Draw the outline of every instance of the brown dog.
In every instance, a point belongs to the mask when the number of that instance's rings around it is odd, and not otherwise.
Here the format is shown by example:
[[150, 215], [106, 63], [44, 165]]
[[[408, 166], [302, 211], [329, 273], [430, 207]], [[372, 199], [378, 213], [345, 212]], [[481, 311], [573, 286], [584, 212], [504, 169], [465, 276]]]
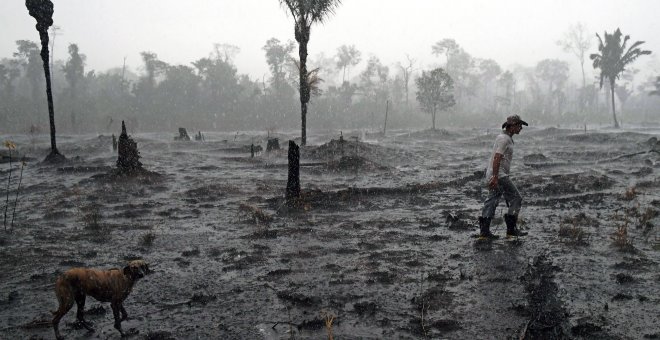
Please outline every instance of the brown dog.
[[[134, 283], [150, 272], [147, 263], [142, 260], [133, 260], [122, 270], [115, 268], [108, 270], [101, 270], [85, 268], [73, 268], [67, 271], [56, 280], [55, 291], [59, 304], [58, 310], [54, 311], [53, 325], [55, 333], [57, 339], [63, 339], [58, 328], [60, 319], [72, 308], [74, 301], [77, 305], [77, 321], [88, 330], [93, 331], [91, 325], [84, 320], [84, 309], [86, 294], [102, 302], [110, 302], [115, 320], [114, 327], [124, 336], [120, 322], [128, 318], [127, 313], [123, 306], [123, 302], [132, 290]], [[118, 317], [121, 311], [122, 317]]]

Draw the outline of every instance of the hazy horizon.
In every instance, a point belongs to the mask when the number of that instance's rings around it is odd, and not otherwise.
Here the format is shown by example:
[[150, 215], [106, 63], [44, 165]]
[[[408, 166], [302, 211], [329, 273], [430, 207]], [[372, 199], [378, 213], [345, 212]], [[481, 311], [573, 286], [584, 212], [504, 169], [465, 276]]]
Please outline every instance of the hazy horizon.
[[[431, 47], [435, 42], [447, 38], [455, 39], [472, 57], [495, 60], [506, 70], [514, 64], [533, 66], [542, 59], [555, 58], [568, 61], [575, 81], [579, 72], [577, 57], [563, 51], [556, 43], [571, 26], [581, 21], [594, 36], [591, 52], [597, 52], [595, 33], [612, 32], [618, 27], [634, 41], [646, 41], [642, 47], [655, 53], [632, 64], [646, 76], [660, 73], [660, 63], [657, 55], [660, 51], [660, 41], [654, 37], [660, 29], [660, 23], [653, 17], [660, 9], [660, 2], [635, 0], [624, 4], [612, 1], [467, 1], [457, 2], [414, 0], [404, 5], [388, 1], [363, 0], [359, 1], [343, 1], [335, 13], [322, 24], [313, 26], [308, 56], [313, 60], [320, 53], [332, 58], [340, 45], [355, 45], [362, 53], [362, 61], [350, 75], [357, 74], [371, 54], [379, 57], [383, 64], [390, 66], [406, 60], [406, 54], [416, 60], [416, 70], [444, 64], [444, 59], [431, 54]], [[56, 60], [66, 60], [68, 43], [76, 43], [87, 58], [87, 68], [103, 72], [122, 65], [124, 58], [131, 69], [140, 72], [142, 64], [139, 52], [150, 51], [167, 63], [189, 65], [193, 61], [209, 55], [216, 43], [236, 45], [241, 50], [234, 60], [239, 72], [255, 80], [270, 75], [262, 48], [268, 39], [275, 37], [281, 41], [294, 40], [292, 18], [277, 0], [247, 0], [239, 2], [224, 0], [197, 0], [185, 5], [171, 0], [158, 1], [100, 0], [95, 1], [69, 0], [65, 2], [55, 2], [54, 24], [62, 28], [56, 37], [54, 54]], [[0, 58], [9, 58], [16, 49], [15, 40], [38, 40], [34, 19], [29, 16], [23, 1], [2, 1], [0, 7], [3, 17], [0, 26], [5, 38], [0, 41]], [[584, 64], [588, 77], [595, 74], [588, 59]]]

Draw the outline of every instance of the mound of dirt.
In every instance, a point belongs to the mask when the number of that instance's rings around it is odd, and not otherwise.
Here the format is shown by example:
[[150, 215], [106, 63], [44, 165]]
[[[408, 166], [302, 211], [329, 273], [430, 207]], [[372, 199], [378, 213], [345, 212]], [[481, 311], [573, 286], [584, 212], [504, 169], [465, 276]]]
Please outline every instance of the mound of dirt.
[[29, 162], [35, 161], [36, 159], [32, 157], [26, 157], [26, 155], [18, 150], [12, 150], [10, 156], [9, 150], [3, 149], [4, 150], [0, 150], [0, 164], [3, 163], [9, 163], [10, 161], [13, 163], [18, 163], [22, 161]]
[[417, 139], [429, 139], [448, 138], [452, 138], [457, 137], [457, 134], [450, 132], [445, 129], [430, 129], [426, 130], [423, 130], [410, 133], [409, 137]]
[[387, 167], [381, 165], [371, 161], [363, 157], [351, 155], [349, 156], [344, 156], [337, 160], [332, 160], [327, 163], [327, 169], [331, 171], [349, 171], [358, 169], [359, 170], [375, 171], [376, 170], [387, 170]]
[[575, 130], [566, 129], [562, 129], [554, 127], [549, 127], [544, 129], [538, 130], [534, 130], [527, 132], [527, 133], [532, 135], [541, 137], [556, 136], [570, 134], [575, 132]]
[[541, 163], [548, 162], [549, 160], [545, 155], [538, 153], [534, 153], [536, 154], [525, 155], [523, 158], [523, 163], [527, 164], [528, 163]]
[[591, 191], [598, 191], [610, 188], [614, 185], [615, 181], [608, 176], [582, 173], [575, 174], [562, 174], [552, 176], [550, 181], [539, 190], [546, 195], [552, 195], [573, 194]]
[[622, 132], [620, 133], [588, 133], [576, 134], [565, 136], [567, 140], [578, 142], [597, 143], [603, 143], [626, 142], [633, 142], [642, 139], [648, 135], [632, 132]]
[[349, 153], [349, 151], [354, 151], [356, 148], [356, 144], [366, 144], [363, 143], [341, 139], [337, 140], [333, 139], [328, 143], [321, 145], [317, 147], [311, 147], [309, 151], [305, 155], [312, 158], [321, 159], [330, 159], [343, 156], [345, 153]]
[[[342, 139], [334, 140], [319, 146], [311, 146], [301, 150], [301, 158], [309, 158], [327, 161], [329, 170], [346, 170], [355, 169], [356, 164], [360, 169], [371, 170], [383, 170], [389, 168], [381, 162], [387, 162], [398, 163], [407, 157], [407, 155], [382, 146], [378, 144], [373, 144], [356, 141], [350, 141]], [[378, 164], [372, 160], [379, 160]]]

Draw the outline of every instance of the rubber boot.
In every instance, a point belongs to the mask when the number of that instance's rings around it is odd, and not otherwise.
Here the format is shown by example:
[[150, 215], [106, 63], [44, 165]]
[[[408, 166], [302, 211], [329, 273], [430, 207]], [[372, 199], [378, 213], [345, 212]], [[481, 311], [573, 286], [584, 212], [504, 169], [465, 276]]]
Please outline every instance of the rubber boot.
[[479, 221], [480, 231], [479, 239], [497, 239], [498, 237], [490, 232], [490, 230], [491, 218], [485, 217], [479, 217]]
[[527, 235], [527, 232], [521, 231], [517, 228], [517, 215], [512, 215], [506, 214], [505, 213], [504, 218], [507, 228], [507, 232], [506, 234], [507, 238], [514, 237], [523, 236]]

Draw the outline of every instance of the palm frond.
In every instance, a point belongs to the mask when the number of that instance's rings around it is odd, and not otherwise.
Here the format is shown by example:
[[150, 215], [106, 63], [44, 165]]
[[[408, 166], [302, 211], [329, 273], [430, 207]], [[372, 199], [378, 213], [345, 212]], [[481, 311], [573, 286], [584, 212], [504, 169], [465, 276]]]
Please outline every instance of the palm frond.
[[[311, 70], [307, 71], [307, 77], [306, 75], [307, 84], [312, 95], [317, 96], [321, 95], [322, 91], [320, 87], [321, 83], [325, 81], [319, 75], [320, 69], [322, 68], [318, 67]], [[299, 60], [294, 60], [294, 63], [298, 69], [299, 75], [301, 71], [302, 73], [301, 66]], [[293, 81], [299, 86], [300, 85], [297, 81]]]
[[341, 0], [310, 0], [312, 4], [311, 3], [312, 22], [316, 22], [323, 23], [326, 18], [335, 13], [336, 8], [338, 8], [341, 3]]
[[628, 36], [627, 34], [624, 38], [624, 39], [621, 45], [621, 49], [622, 51], [626, 49], [626, 46], [630, 38], [629, 34]]
[[317, 22], [323, 23], [325, 19], [334, 14], [336, 9], [341, 4], [341, 0], [279, 0], [281, 5], [287, 8], [294, 18], [296, 25], [312, 26], [310, 25]]

